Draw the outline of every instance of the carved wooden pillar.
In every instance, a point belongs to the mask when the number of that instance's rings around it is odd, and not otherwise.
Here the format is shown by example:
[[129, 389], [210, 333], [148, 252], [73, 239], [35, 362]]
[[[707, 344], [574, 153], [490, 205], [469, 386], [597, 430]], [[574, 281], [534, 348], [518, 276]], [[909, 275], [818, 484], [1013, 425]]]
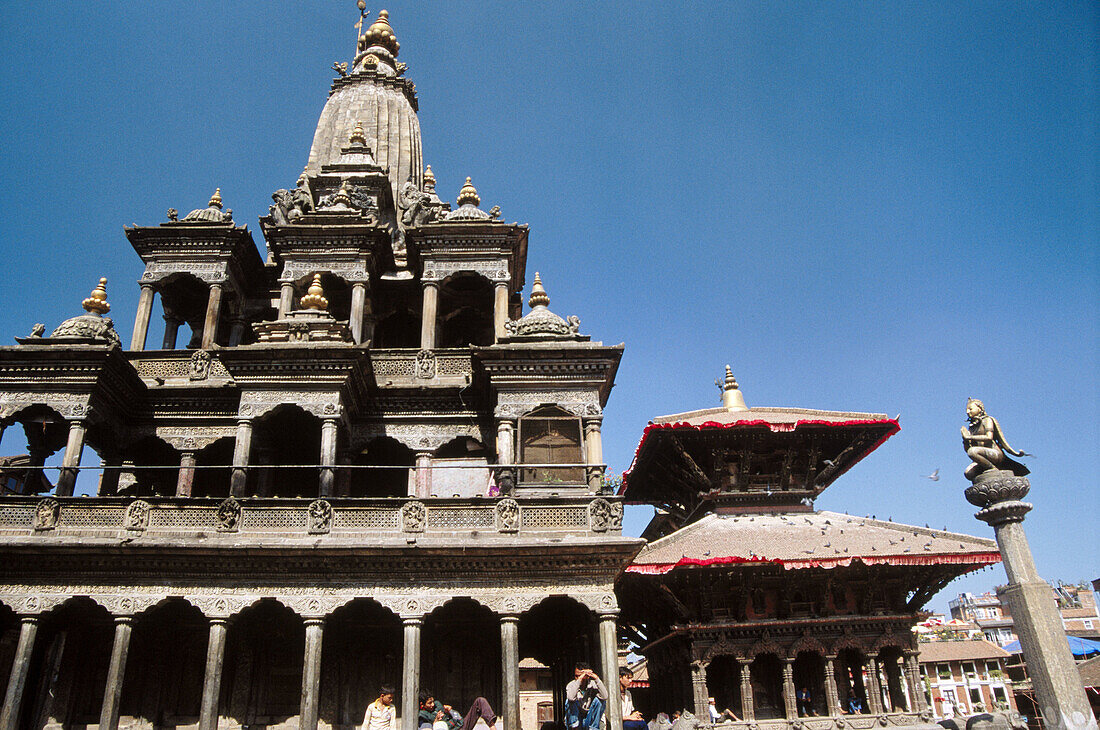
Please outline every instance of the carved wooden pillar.
[[742, 719], [747, 722], [753, 722], [755, 718], [753, 693], [751, 681], [751, 665], [754, 659], [738, 657], [738, 661], [740, 668], [740, 687], [742, 703]]
[[838, 715], [840, 703], [836, 682], [834, 661], [836, 660], [836, 655], [825, 655], [825, 670], [824, 683], [826, 695], [827, 713], [830, 716]]
[[590, 466], [586, 467], [586, 477], [590, 489], [597, 492], [601, 490], [604, 472], [602, 448], [602, 436], [601, 431], [602, 417], [584, 419], [584, 433], [586, 452], [586, 463]]
[[618, 687], [618, 653], [617, 630], [616, 624], [618, 615], [617, 610], [599, 613], [599, 631], [601, 666], [601, 673], [608, 690], [608, 698], [606, 710], [606, 724], [607, 730], [622, 730], [622, 718], [621, 693]]
[[30, 666], [38, 625], [38, 615], [23, 615], [21, 619], [20, 631], [2, 708], [0, 712], [0, 730], [14, 730], [17, 726], [28, 673]]
[[306, 634], [300, 711], [299, 730], [316, 730], [318, 723], [320, 700], [320, 681], [323, 633], [323, 618], [314, 617], [305, 619]]
[[508, 320], [508, 282], [496, 282], [494, 286], [494, 326], [495, 338], [498, 341], [507, 335], [505, 325]]
[[883, 713], [881, 693], [881, 687], [879, 677], [879, 668], [877, 658], [871, 657], [867, 662], [867, 673], [869, 681], [865, 689], [867, 695], [868, 707], [868, 711], [872, 714], [878, 714]]
[[893, 712], [897, 711], [904, 712], [910, 709], [906, 700], [905, 691], [903, 687], [904, 679], [903, 673], [899, 666], [900, 656], [895, 655], [891, 652], [890, 656], [883, 663], [883, 672], [886, 682], [886, 693], [888, 697], [888, 705], [885, 709], [886, 712]]
[[195, 474], [196, 458], [195, 452], [190, 450], [181, 452], [180, 465], [175, 495], [178, 497], [190, 497], [192, 493], [192, 488]]
[[210, 288], [206, 314], [204, 322], [201, 349], [209, 349], [216, 342], [217, 330], [220, 318], [223, 289], [223, 285], [219, 283], [212, 283]]
[[418, 705], [420, 662], [420, 631], [422, 623], [422, 617], [403, 617], [403, 678], [401, 690], [401, 730], [418, 730]]
[[418, 498], [426, 498], [431, 496], [432, 482], [432, 475], [431, 471], [432, 461], [430, 451], [419, 451], [416, 455], [415, 493], [409, 496], [414, 496]]
[[434, 349], [436, 332], [438, 299], [438, 283], [434, 281], [423, 281], [422, 317], [421, 349]]
[[520, 686], [519, 663], [519, 633], [518, 629], [519, 615], [503, 615], [500, 617], [501, 631], [502, 663], [502, 715], [504, 728], [520, 728]]
[[787, 719], [798, 719], [796, 691], [793, 679], [793, 666], [794, 658], [783, 658], [782, 674], [783, 678], [783, 699]]
[[145, 349], [148, 330], [155, 294], [155, 287], [151, 284], [142, 284], [139, 299], [130, 349], [134, 351], [140, 351]]
[[911, 700], [910, 711], [922, 713], [928, 709], [924, 690], [924, 686], [919, 667], [919, 652], [914, 650], [905, 650], [904, 655], [904, 664], [908, 681]]
[[119, 721], [120, 703], [131, 634], [132, 616], [115, 616], [114, 638], [107, 679], [101, 711], [99, 725], [100, 730], [117, 730]]
[[334, 415], [324, 417], [321, 426], [321, 439], [319, 493], [321, 497], [330, 497], [335, 496], [335, 472], [337, 439], [338, 417]]
[[85, 438], [85, 422], [81, 419], [69, 421], [69, 429], [68, 438], [63, 458], [61, 471], [56, 488], [56, 495], [61, 496], [72, 496], [75, 486]]
[[363, 330], [366, 311], [367, 299], [367, 282], [357, 282], [352, 285], [352, 291], [350, 313], [350, 320], [349, 324], [353, 340], [357, 344], [362, 344], [364, 341]]
[[251, 419], [239, 419], [238, 424], [233, 460], [233, 468], [231, 480], [231, 494], [237, 497], [246, 496], [247, 482], [247, 467], [249, 463], [252, 433], [252, 424]]
[[206, 661], [199, 722], [199, 730], [217, 730], [219, 715], [218, 711], [224, 662], [227, 628], [227, 618], [216, 617], [210, 619]]
[[696, 660], [691, 663], [692, 675], [692, 688], [694, 712], [697, 718], [704, 722], [710, 722], [709, 705], [707, 682], [707, 667], [708, 663], [701, 660]]

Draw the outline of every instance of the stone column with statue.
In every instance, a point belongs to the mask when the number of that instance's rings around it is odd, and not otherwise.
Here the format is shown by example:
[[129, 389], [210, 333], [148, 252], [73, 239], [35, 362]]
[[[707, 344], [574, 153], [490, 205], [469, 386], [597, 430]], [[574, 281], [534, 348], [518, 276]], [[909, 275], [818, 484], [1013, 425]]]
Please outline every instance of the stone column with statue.
[[1032, 455], [1010, 448], [996, 419], [988, 415], [981, 400], [969, 399], [966, 410], [969, 424], [961, 430], [964, 448], [973, 462], [964, 472], [971, 485], [965, 492], [967, 500], [981, 509], [974, 517], [993, 526], [1009, 583], [998, 591], [999, 598], [1010, 610], [1044, 723], [1052, 730], [1096, 730], [1098, 726], [1092, 712], [1070, 650], [1061, 618], [1050, 595], [1050, 588], [1039, 576], [1021, 523], [1033, 505], [1022, 501], [1029, 491], [1028, 468], [1008, 455], [1023, 457]]

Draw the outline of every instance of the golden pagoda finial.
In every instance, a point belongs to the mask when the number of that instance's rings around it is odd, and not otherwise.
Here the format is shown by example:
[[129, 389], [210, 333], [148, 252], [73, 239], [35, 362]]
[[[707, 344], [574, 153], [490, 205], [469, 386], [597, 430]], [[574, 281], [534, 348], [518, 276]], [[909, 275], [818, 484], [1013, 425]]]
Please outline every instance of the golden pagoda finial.
[[481, 201], [476, 189], [472, 184], [471, 177], [468, 176], [463, 186], [460, 191], [457, 201], [459, 205], [471, 204], [475, 207], [479, 205]]
[[367, 142], [361, 121], [357, 121], [350, 138], [349, 144], [353, 146], [357, 145], [362, 146], [366, 146]]
[[350, 192], [348, 188], [348, 180], [344, 179], [341, 184], [339, 190], [334, 198], [334, 203], [343, 205], [346, 207], [350, 207], [351, 203]]
[[90, 313], [102, 315], [110, 312], [110, 305], [107, 301], [106, 286], [107, 282], [107, 278], [100, 278], [99, 283], [89, 296], [82, 301], [83, 308]]
[[208, 207], [222, 209], [222, 199], [220, 193], [220, 187], [218, 187], [208, 203]]
[[378, 19], [373, 22], [363, 34], [364, 43], [368, 46], [375, 45], [387, 49], [395, 58], [398, 54], [400, 46], [388, 20], [388, 11], [384, 9], [379, 12]]
[[426, 168], [423, 177], [425, 191], [430, 192], [435, 192], [436, 178], [429, 163]]
[[328, 306], [328, 301], [324, 296], [324, 291], [321, 282], [321, 274], [314, 274], [313, 280], [309, 287], [306, 296], [301, 297], [300, 306], [304, 309], [309, 309], [321, 311], [327, 310]]
[[528, 305], [533, 308], [536, 307], [547, 307], [550, 301], [547, 293], [541, 281], [540, 274], [536, 271], [533, 283], [531, 296], [528, 301]]
[[727, 364], [725, 368], [725, 380], [723, 388], [722, 399], [723, 407], [729, 411], [742, 411], [749, 410], [744, 398], [732, 373], [731, 367]]

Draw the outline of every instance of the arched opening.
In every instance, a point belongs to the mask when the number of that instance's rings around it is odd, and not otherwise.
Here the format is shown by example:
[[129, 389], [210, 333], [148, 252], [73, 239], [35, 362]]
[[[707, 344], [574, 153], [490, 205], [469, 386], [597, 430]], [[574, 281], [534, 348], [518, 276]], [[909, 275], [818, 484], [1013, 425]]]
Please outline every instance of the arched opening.
[[401, 442], [388, 437], [379, 437], [370, 441], [352, 460], [352, 466], [367, 466], [379, 468], [352, 469], [349, 481], [349, 497], [402, 497], [412, 493], [410, 487], [415, 461], [415, 453]]
[[5, 692], [14, 660], [20, 632], [20, 622], [18, 617], [10, 607], [4, 604], [0, 604], [0, 688]]
[[117, 494], [130, 497], [149, 496], [170, 496], [175, 494], [178, 478], [178, 468], [154, 468], [158, 467], [178, 467], [180, 462], [179, 454], [175, 449], [158, 437], [148, 436], [127, 447], [123, 452], [123, 471], [119, 480]]
[[252, 447], [251, 472], [255, 475], [248, 480], [254, 495], [265, 497], [317, 497], [319, 492], [319, 470], [321, 432], [320, 419], [293, 404], [282, 404], [255, 421]]
[[[865, 713], [869, 711], [863, 676], [863, 670], [864, 660], [862, 652], [855, 648], [845, 648], [838, 653], [834, 666], [836, 684], [841, 705], [845, 712], [850, 712], [853, 707], [859, 707], [858, 712]], [[856, 704], [851, 703], [854, 698]]]
[[[45, 405], [39, 404], [25, 408], [3, 421], [3, 439], [0, 444], [0, 481], [3, 493], [29, 495], [53, 492], [58, 473], [42, 469], [49, 457], [65, 448], [69, 431], [69, 423], [55, 410]], [[22, 427], [24, 438], [20, 439], [13, 427], [16, 423]]]
[[[150, 321], [149, 344], [155, 346], [155, 335], [162, 334], [161, 349], [194, 349], [200, 347], [205, 319], [210, 293], [210, 285], [189, 273], [176, 273], [160, 281], [157, 287], [160, 294], [163, 311], [163, 328], [153, 326], [154, 322]], [[227, 328], [219, 325], [219, 335], [227, 334]], [[184, 324], [190, 331], [181, 333]]]
[[243, 610], [230, 625], [228, 630], [220, 706], [235, 724], [246, 726], [275, 725], [297, 716], [300, 710], [305, 633], [304, 623], [293, 611], [271, 599], [264, 599]]
[[217, 440], [196, 453], [196, 468], [192, 488], [192, 497], [207, 497], [224, 498], [230, 495], [231, 466], [235, 445], [235, 438], [225, 437]]
[[355, 728], [362, 722], [368, 705], [378, 697], [380, 686], [393, 684], [400, 697], [402, 673], [402, 630], [400, 618], [371, 599], [356, 599], [332, 613], [325, 623], [322, 656], [320, 708], [322, 721], [333, 727]]
[[198, 609], [183, 599], [169, 599], [138, 615], [133, 624], [120, 708], [122, 717], [145, 722], [157, 728], [168, 728], [198, 723], [202, 694], [206, 653], [209, 632], [207, 620]]
[[[325, 297], [328, 301], [328, 313], [337, 320], [348, 321], [350, 316], [351, 287], [344, 279], [329, 272], [316, 272], [321, 274], [321, 282]], [[291, 310], [301, 309], [300, 300], [308, 291], [313, 279], [312, 272], [294, 282], [294, 293]]]
[[429, 614], [424, 621], [421, 646], [421, 687], [431, 689], [437, 699], [464, 712], [478, 696], [484, 696], [499, 713], [501, 706], [501, 657], [499, 620], [489, 609], [468, 598], [456, 598]]
[[[562, 711], [565, 700], [565, 688], [568, 682], [573, 680], [573, 668], [578, 661], [588, 662], [600, 674], [599, 644], [595, 616], [591, 610], [574, 599], [566, 596], [551, 596], [525, 612], [519, 621], [519, 653], [521, 657], [531, 657], [550, 669], [549, 687], [553, 694], [552, 704], [555, 721], [562, 722]], [[617, 678], [608, 679], [601, 676], [609, 690], [613, 688]]]
[[490, 453], [483, 443], [471, 437], [459, 437], [446, 443], [434, 452], [432, 459], [431, 487], [433, 495], [444, 497], [468, 497], [483, 496], [487, 494], [490, 474], [488, 468]]
[[890, 708], [889, 711], [902, 712], [908, 711], [911, 706], [902, 669], [903, 655], [899, 647], [884, 647], [877, 657], [882, 676], [880, 684], [884, 691], [883, 707]]
[[71, 599], [41, 618], [28, 674], [24, 699], [21, 708], [20, 727], [42, 728], [46, 726], [67, 727], [98, 724], [104, 695], [113, 641], [113, 621], [106, 609], [87, 598]]
[[824, 682], [825, 667], [823, 658], [820, 653], [812, 651], [799, 652], [793, 664], [793, 678], [795, 686], [797, 700], [796, 705], [799, 717], [808, 716], [827, 715], [828, 713]]
[[714, 658], [707, 667], [706, 675], [707, 681], [708, 697], [715, 698], [715, 705], [719, 712], [729, 709], [740, 718], [744, 719], [741, 694], [740, 665], [735, 656], [721, 655]]
[[466, 272], [453, 275], [442, 282], [439, 288], [438, 346], [442, 348], [455, 348], [473, 345], [492, 345], [494, 341], [493, 306], [493, 285], [481, 275]]
[[372, 291], [373, 309], [376, 316], [371, 345], [375, 348], [419, 348], [421, 343], [421, 317], [422, 291], [413, 281], [380, 281]]
[[754, 715], [757, 720], [768, 719], [784, 719], [786, 715], [783, 693], [782, 663], [779, 657], [771, 653], [758, 654], [750, 666], [750, 677], [753, 694], [754, 708]]
[[584, 484], [584, 468], [575, 466], [555, 467], [546, 465], [561, 464], [583, 464], [583, 456], [580, 418], [556, 406], [548, 405], [536, 409], [519, 419], [520, 464], [542, 465], [521, 468], [521, 482], [529, 484]]

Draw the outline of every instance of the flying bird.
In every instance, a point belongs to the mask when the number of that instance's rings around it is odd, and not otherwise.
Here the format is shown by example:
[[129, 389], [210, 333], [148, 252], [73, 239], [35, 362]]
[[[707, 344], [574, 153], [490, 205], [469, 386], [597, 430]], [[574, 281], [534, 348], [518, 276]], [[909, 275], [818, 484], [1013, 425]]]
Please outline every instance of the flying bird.
[[939, 481], [939, 467], [930, 474], [925, 477], [926, 478], [933, 481]]

